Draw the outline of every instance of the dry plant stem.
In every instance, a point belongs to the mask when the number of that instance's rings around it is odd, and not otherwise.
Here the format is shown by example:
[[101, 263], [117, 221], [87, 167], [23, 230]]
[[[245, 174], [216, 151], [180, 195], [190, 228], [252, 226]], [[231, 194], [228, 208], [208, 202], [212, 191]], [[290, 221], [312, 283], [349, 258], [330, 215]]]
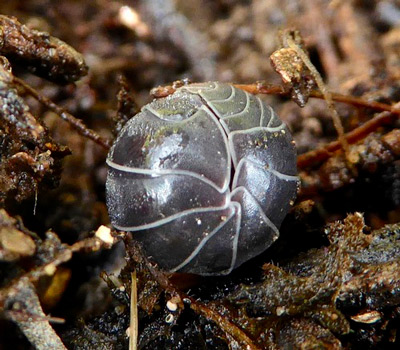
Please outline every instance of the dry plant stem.
[[129, 350], [137, 350], [138, 330], [138, 320], [137, 297], [137, 286], [136, 269], [131, 274], [131, 287], [130, 314], [130, 318], [129, 337], [130, 335], [129, 344]]
[[283, 95], [287, 95], [288, 93], [283, 86], [278, 85], [266, 84], [262, 82], [254, 84], [231, 84], [235, 87], [238, 88], [255, 95], [258, 94], [264, 94]]
[[[383, 125], [392, 123], [394, 119], [398, 119], [399, 115], [395, 116], [388, 112], [384, 112], [379, 114], [372, 119], [366, 122], [360, 126], [345, 135], [346, 141], [350, 144], [357, 142], [370, 133], [374, 131], [379, 127]], [[309, 152], [299, 155], [297, 161], [297, 165], [299, 169], [303, 169], [325, 160], [329, 158], [332, 152], [334, 152], [340, 149], [341, 145], [339, 141], [335, 141], [328, 144], [321, 148], [313, 150]]]
[[[331, 93], [332, 98], [334, 101], [354, 105], [354, 106], [370, 108], [379, 111], [386, 111], [400, 116], [400, 109], [399, 109], [387, 104], [373, 101], [368, 101], [357, 97], [339, 94], [340, 93]], [[320, 99], [324, 98], [323, 94], [319, 91], [312, 91], [310, 94], [311, 97], [320, 98]]]
[[[387, 111], [400, 116], [400, 109], [393, 108], [392, 106], [387, 104], [373, 101], [368, 101], [362, 98], [335, 93], [330, 93], [333, 101], [340, 102], [360, 107], [364, 107], [379, 111]], [[288, 95], [288, 91], [284, 87], [279, 85], [267, 84], [263, 82], [261, 82], [254, 84], [231, 84], [235, 87], [255, 95], [258, 94], [264, 94], [281, 95], [285, 96]], [[153, 96], [156, 98], [166, 97], [175, 92], [177, 90], [171, 86], [164, 86], [156, 88]], [[315, 90], [310, 92], [310, 96], [315, 98], [324, 99], [324, 94]]]
[[334, 125], [338, 133], [339, 137], [339, 141], [348, 159], [349, 155], [349, 146], [345, 137], [344, 129], [339, 116], [334, 106], [332, 95], [326, 87], [319, 73], [313, 65], [309, 59], [307, 55], [295, 42], [289, 34], [286, 38], [288, 44], [291, 49], [295, 50], [304, 63], [311, 72], [319, 88], [322, 93], [330, 111], [331, 111]]
[[94, 131], [86, 127], [82, 121], [78, 119], [73, 116], [63, 108], [59, 106], [46, 97], [40, 94], [34, 89], [27, 84], [22, 80], [13, 76], [13, 83], [21, 87], [29, 94], [36, 99], [41, 103], [51, 110], [57, 114], [64, 120], [68, 122], [79, 134], [92, 140], [96, 143], [100, 145], [107, 150], [110, 148], [110, 141], [103, 138]]
[[[339, 102], [348, 104], [359, 107], [363, 107], [372, 109], [378, 111], [387, 111], [400, 116], [400, 109], [393, 108], [393, 106], [383, 103], [372, 101], [368, 101], [364, 99], [357, 97], [339, 94], [340, 93], [331, 93], [332, 100]], [[260, 83], [255, 84], [232, 84], [236, 87], [253, 94], [266, 94], [283, 95], [287, 95], [288, 93], [282, 86], [276, 85], [271, 85]], [[310, 96], [315, 98], [324, 99], [324, 95], [319, 91], [314, 90], [310, 92]]]

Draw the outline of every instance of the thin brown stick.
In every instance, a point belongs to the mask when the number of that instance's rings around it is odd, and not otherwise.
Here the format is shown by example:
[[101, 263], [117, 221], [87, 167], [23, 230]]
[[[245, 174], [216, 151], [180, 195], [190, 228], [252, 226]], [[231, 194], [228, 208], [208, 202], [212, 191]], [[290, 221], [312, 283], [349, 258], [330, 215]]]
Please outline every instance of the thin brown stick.
[[[384, 103], [373, 101], [368, 101], [364, 99], [358, 97], [352, 96], [331, 92], [332, 99], [336, 102], [346, 103], [358, 107], [363, 107], [372, 109], [378, 111], [386, 111], [390, 112], [394, 114], [400, 115], [400, 109], [390, 105]], [[262, 83], [250, 84], [234, 84], [234, 86], [248, 92], [252, 94], [261, 94], [284, 95], [288, 95], [288, 92], [282, 86], [278, 85], [267, 84], [260, 82]], [[325, 99], [323, 95], [320, 91], [314, 90], [310, 92], [310, 97], [321, 99]]]
[[130, 323], [129, 332], [130, 336], [129, 341], [129, 350], [137, 350], [138, 332], [138, 320], [137, 297], [137, 286], [136, 269], [131, 274], [131, 287], [130, 310]]
[[255, 95], [258, 94], [264, 94], [283, 95], [288, 95], [288, 91], [286, 91], [284, 87], [279, 85], [267, 84], [263, 82], [258, 82], [260, 83], [252, 84], [233, 84], [235, 87], [243, 90]]
[[[357, 97], [331, 92], [332, 101], [349, 104], [358, 107], [363, 107], [372, 109], [378, 111], [388, 111], [394, 114], [400, 115], [400, 109], [384, 103], [374, 101], [370, 101]], [[260, 82], [253, 84], [232, 84], [237, 88], [241, 89], [255, 95], [260, 94], [282, 95], [287, 96], [289, 93], [283, 86], [279, 85], [268, 84], [264, 82]], [[163, 86], [153, 89], [153, 96], [156, 98], [160, 98], [165, 97], [175, 92], [177, 90], [171, 84], [166, 86]], [[310, 97], [321, 99], [324, 99], [324, 95], [320, 91], [314, 90], [310, 92]]]
[[312, 74], [318, 87], [323, 95], [325, 100], [332, 115], [333, 123], [338, 134], [338, 138], [341, 146], [346, 154], [346, 158], [350, 157], [349, 156], [349, 146], [346, 139], [344, 129], [339, 116], [333, 102], [332, 95], [325, 85], [321, 76], [315, 67], [311, 62], [308, 56], [304, 50], [298, 45], [292, 37], [290, 33], [287, 33], [286, 40], [287, 43], [291, 49], [295, 50], [297, 54], [310, 71]]
[[76, 118], [63, 108], [59, 106], [52, 101], [48, 98], [38, 93], [37, 91], [22, 80], [16, 77], [13, 77], [13, 83], [21, 87], [29, 94], [49, 109], [58, 115], [64, 120], [68, 122], [79, 134], [92, 140], [96, 143], [100, 145], [104, 148], [108, 150], [110, 147], [111, 142], [97, 134], [94, 130], [90, 129], [80, 120]]
[[[370, 133], [374, 131], [379, 127], [383, 125], [392, 123], [394, 119], [398, 119], [399, 115], [396, 116], [388, 112], [383, 112], [372, 119], [366, 122], [345, 135], [346, 141], [350, 144], [357, 142]], [[340, 149], [340, 144], [338, 141], [334, 141], [318, 149], [313, 150], [304, 154], [298, 156], [297, 165], [299, 169], [303, 169], [325, 160], [329, 158], [332, 152], [334, 152]]]
[[[400, 115], [400, 109], [387, 104], [374, 101], [368, 101], [364, 99], [352, 96], [339, 94], [340, 93], [331, 93], [333, 101], [349, 104], [360, 107], [364, 107], [372, 109], [378, 111], [386, 111], [390, 112], [394, 114]], [[320, 99], [324, 98], [322, 93], [319, 91], [312, 91], [310, 94], [311, 97], [320, 98]]]

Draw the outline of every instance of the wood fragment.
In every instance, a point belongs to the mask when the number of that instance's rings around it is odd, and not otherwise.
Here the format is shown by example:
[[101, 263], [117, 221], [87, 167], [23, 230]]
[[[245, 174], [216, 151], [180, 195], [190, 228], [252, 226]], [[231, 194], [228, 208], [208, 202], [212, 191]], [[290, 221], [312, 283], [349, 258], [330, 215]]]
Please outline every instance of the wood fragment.
[[131, 285], [130, 308], [130, 316], [129, 339], [129, 350], [137, 350], [138, 332], [138, 314], [137, 291], [137, 286], [136, 269], [131, 274]]
[[108, 150], [111, 146], [111, 142], [97, 134], [94, 130], [90, 129], [80, 120], [76, 118], [63, 108], [59, 106], [52, 101], [48, 98], [44, 96], [39, 93], [25, 82], [17, 77], [13, 77], [13, 83], [18, 86], [24, 89], [27, 93], [33, 97], [49, 109], [58, 115], [64, 120], [68, 122], [79, 134], [90, 139], [104, 148]]
[[[394, 120], [398, 119], [398, 116], [395, 116], [387, 112], [384, 112], [379, 114], [372, 119], [363, 124], [359, 127], [344, 135], [348, 144], [353, 144], [360, 140], [372, 132], [378, 130], [376, 129], [380, 127], [387, 124], [391, 124]], [[313, 166], [329, 158], [333, 152], [338, 151], [341, 147], [340, 141], [334, 141], [320, 148], [305, 153], [298, 156], [297, 165], [299, 169], [304, 169], [308, 167]]]

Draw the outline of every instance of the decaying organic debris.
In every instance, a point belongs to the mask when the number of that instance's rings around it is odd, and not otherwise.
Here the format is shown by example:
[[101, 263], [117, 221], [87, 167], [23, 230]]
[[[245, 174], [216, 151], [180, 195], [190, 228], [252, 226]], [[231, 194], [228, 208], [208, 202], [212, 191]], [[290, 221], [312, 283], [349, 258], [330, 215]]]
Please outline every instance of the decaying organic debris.
[[[391, 307], [394, 313], [399, 301], [398, 275], [400, 271], [399, 246], [399, 225], [389, 225], [382, 229], [367, 233], [362, 214], [356, 213], [347, 217], [343, 222], [337, 222], [328, 226], [325, 232], [330, 242], [330, 246], [311, 250], [298, 256], [280, 267], [270, 264], [264, 266], [262, 282], [250, 285], [242, 284], [226, 295], [222, 286], [207, 297], [214, 300], [209, 303], [194, 299], [171, 284], [166, 276], [154, 269], [142, 256], [137, 246], [128, 238], [129, 251], [133, 259], [125, 271], [134, 267], [139, 270], [138, 279], [140, 290], [139, 304], [140, 310], [147, 310], [147, 316], [140, 317], [147, 325], [141, 334], [140, 345], [146, 347], [156, 346], [173, 347], [180, 343], [186, 346], [204, 346], [208, 343], [219, 349], [226, 349], [219, 341], [223, 337], [232, 348], [238, 343], [243, 348], [256, 349], [290, 347], [299, 348], [305, 344], [311, 347], [322, 346], [329, 349], [341, 349], [346, 342], [363, 337], [361, 333], [350, 332], [352, 326], [348, 314], [355, 322], [374, 325], [386, 344], [390, 344], [390, 335], [396, 326], [394, 315], [382, 322], [381, 312]], [[154, 311], [154, 304], [160, 296], [160, 288], [164, 290], [166, 300], [173, 300], [177, 308], [172, 311], [164, 301], [158, 301], [165, 305], [162, 310]], [[195, 323], [190, 328], [186, 323], [189, 316]], [[101, 317], [94, 329], [99, 330]], [[78, 337], [85, 335], [83, 328]], [[204, 329], [208, 329], [207, 336], [203, 334]], [[193, 316], [193, 309], [200, 316]], [[106, 330], [104, 336], [112, 336]]]
[[[305, 171], [300, 173], [302, 177], [302, 196], [320, 191], [331, 191], [337, 189], [355, 182], [358, 177], [368, 177], [378, 173], [387, 166], [397, 168], [397, 162], [400, 157], [398, 149], [400, 145], [400, 132], [398, 128], [383, 135], [375, 134], [371, 134], [360, 142], [350, 146], [349, 151], [350, 161], [346, 161], [342, 153], [338, 153], [332, 156], [315, 171]], [[398, 205], [397, 198], [397, 190], [393, 187], [392, 193], [393, 203]], [[389, 177], [386, 181], [391, 181], [395, 182], [397, 177], [395, 169], [392, 175], [392, 181]]]
[[1, 148], [0, 173], [0, 201], [4, 204], [7, 199], [14, 198], [18, 201], [29, 198], [37, 192], [39, 184], [43, 182], [51, 187], [57, 186], [60, 174], [61, 159], [70, 152], [68, 148], [59, 145], [52, 140], [46, 127], [31, 114], [28, 106], [19, 95], [13, 81], [11, 70], [8, 61], [3, 57], [0, 66], [0, 102], [1, 108], [0, 112], [1, 118], [0, 122]]
[[1, 54], [12, 60], [20, 60], [24, 64], [26, 68], [37, 74], [45, 77], [50, 80], [63, 83], [76, 81], [87, 74], [87, 68], [82, 56], [71, 47], [57, 38], [51, 36], [47, 33], [32, 30], [18, 22], [17, 18], [0, 15], [0, 31], [1, 35], [0, 42], [0, 48]]
[[[308, 319], [308, 326], [303, 326], [302, 333], [309, 327], [308, 334], [315, 337], [315, 343], [309, 342], [316, 347], [328, 328], [333, 335], [339, 336], [350, 332], [351, 325], [342, 312], [350, 312], [354, 315], [365, 314], [367, 310], [376, 313], [390, 306], [394, 308], [398, 304], [399, 298], [398, 277], [400, 265], [399, 252], [399, 229], [397, 225], [388, 226], [383, 229], [374, 231], [368, 235], [363, 232], [365, 225], [361, 213], [347, 216], [343, 223], [336, 222], [326, 228], [326, 233], [331, 243], [328, 247], [311, 250], [279, 268], [273, 265], [266, 265], [263, 283], [249, 286], [242, 286], [228, 299], [244, 308], [247, 314], [260, 319], [276, 318], [275, 323], [282, 322], [282, 319], [303, 318]], [[390, 333], [396, 324], [389, 319], [383, 330]], [[272, 328], [268, 331], [274, 333], [274, 338], [280, 343], [281, 333]], [[293, 346], [299, 343], [303, 334], [299, 332], [298, 339], [293, 339]], [[376, 300], [381, 301], [385, 298], [385, 307]], [[382, 320], [376, 317], [374, 323], [378, 323]]]
[[[0, 344], [15, 349], [128, 349], [129, 343], [130, 307], [138, 307], [138, 349], [344, 349], [394, 349], [399, 347], [400, 291], [400, 141], [399, 120], [400, 72], [398, 24], [400, 20], [398, 4], [393, 0], [348, 2], [319, 0], [271, 1], [140, 0], [132, 2], [96, 2], [17, 0], [0, 4], [0, 256], [0, 329]], [[263, 95], [293, 131], [299, 151], [298, 163], [302, 184], [297, 203], [281, 227], [281, 238], [264, 254], [225, 277], [209, 278], [165, 274], [143, 256], [132, 235], [121, 233], [94, 234], [99, 225], [109, 225], [104, 199], [105, 159], [113, 134], [148, 101], [151, 88], [154, 97], [166, 96], [190, 79], [194, 81], [216, 80], [234, 82], [237, 87]], [[137, 273], [137, 305], [130, 305], [132, 271]], [[333, 106], [343, 130], [332, 123]], [[124, 239], [126, 255], [117, 240], [119, 235]], [[320, 92], [321, 77], [328, 85]], [[330, 110], [322, 99], [329, 97]]]

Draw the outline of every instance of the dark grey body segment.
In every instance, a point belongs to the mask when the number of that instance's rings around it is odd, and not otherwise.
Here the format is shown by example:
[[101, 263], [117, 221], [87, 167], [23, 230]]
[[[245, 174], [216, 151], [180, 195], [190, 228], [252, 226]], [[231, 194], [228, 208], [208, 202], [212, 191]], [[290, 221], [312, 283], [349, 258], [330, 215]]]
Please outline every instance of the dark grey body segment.
[[214, 82], [184, 86], [166, 98], [156, 100], [144, 107], [140, 113], [128, 121], [116, 140], [108, 156], [107, 201], [111, 222], [117, 229], [133, 231], [135, 239], [141, 241], [146, 252], [165, 269], [207, 275], [227, 274], [236, 267], [267, 249], [279, 236], [278, 228], [295, 200], [298, 183], [296, 164], [296, 151], [289, 130], [269, 107], [257, 97], [229, 85]]

